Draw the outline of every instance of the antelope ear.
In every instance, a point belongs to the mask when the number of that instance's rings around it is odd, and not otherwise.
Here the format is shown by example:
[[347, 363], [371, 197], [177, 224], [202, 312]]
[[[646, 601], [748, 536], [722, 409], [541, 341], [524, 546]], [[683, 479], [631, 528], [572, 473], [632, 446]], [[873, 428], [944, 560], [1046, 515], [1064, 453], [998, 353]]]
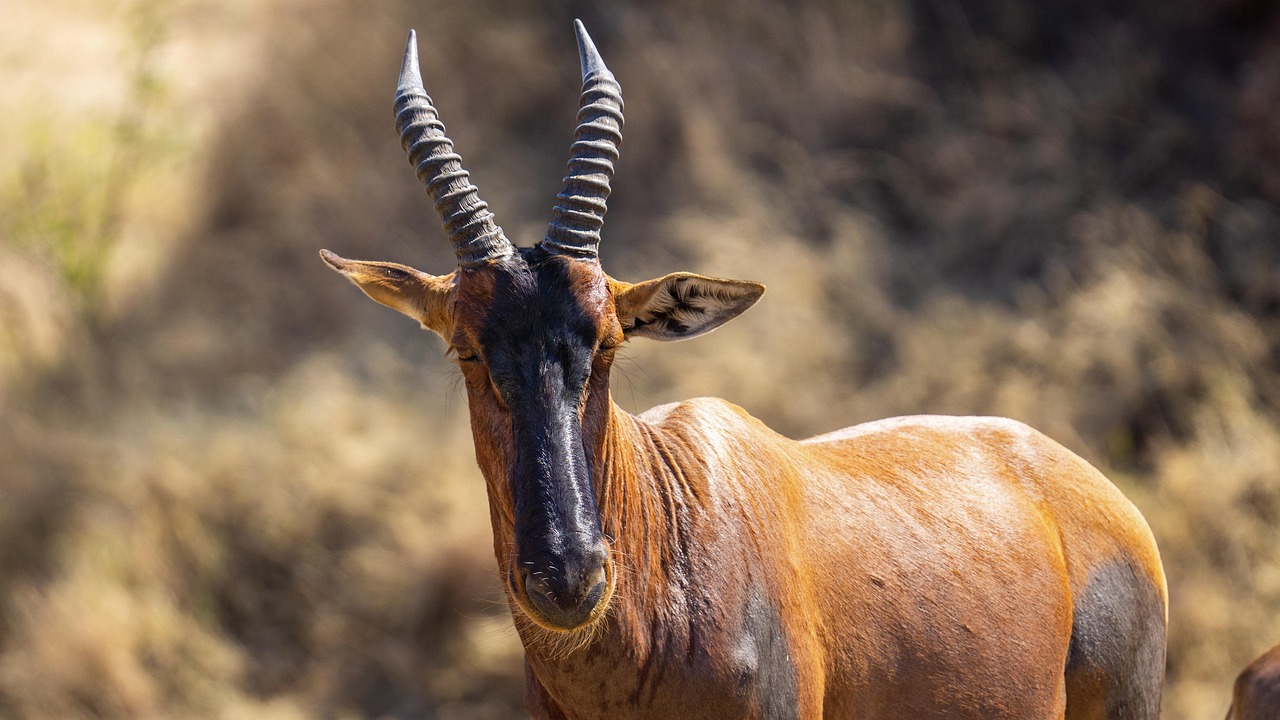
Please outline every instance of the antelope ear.
[[633, 285], [613, 280], [613, 293], [618, 317], [626, 337], [647, 337], [664, 341], [688, 339], [711, 331], [744, 312], [761, 297], [765, 289], [761, 283], [707, 277], [690, 273], [675, 273]]
[[455, 275], [434, 276], [397, 263], [347, 260], [327, 250], [320, 250], [321, 258], [332, 268], [347, 278], [373, 300], [418, 321], [422, 326], [446, 338], [451, 337], [453, 321], [452, 312], [455, 291]]

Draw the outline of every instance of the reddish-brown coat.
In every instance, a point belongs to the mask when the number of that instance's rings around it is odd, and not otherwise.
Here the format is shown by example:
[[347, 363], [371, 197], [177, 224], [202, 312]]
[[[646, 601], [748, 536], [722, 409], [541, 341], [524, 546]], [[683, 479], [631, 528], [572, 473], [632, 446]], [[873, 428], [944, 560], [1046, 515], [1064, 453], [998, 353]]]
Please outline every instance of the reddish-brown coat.
[[[514, 616], [527, 652], [527, 705], [537, 718], [1051, 718], [1156, 717], [1167, 607], [1165, 579], [1151, 532], [1137, 510], [1093, 467], [1052, 440], [1015, 421], [987, 418], [913, 417], [874, 422], [799, 442], [778, 435], [740, 409], [717, 399], [696, 399], [632, 416], [613, 405], [607, 384], [614, 351], [633, 312], [629, 285], [608, 279], [593, 262], [565, 264], [572, 298], [598, 322], [598, 348], [579, 408], [583, 444], [591, 455], [593, 489], [610, 557], [610, 591], [599, 619], [569, 633], [545, 626], [508, 585]], [[469, 268], [454, 279], [387, 273], [385, 264], [325, 258], [374, 298], [419, 319], [462, 352], [474, 352], [495, 287], [491, 268]], [[510, 568], [515, 549], [511, 471], [515, 451], [510, 415], [481, 363], [463, 362], [477, 459], [487, 482], [498, 568]], [[1129, 644], [1108, 644], [1127, 632]]]

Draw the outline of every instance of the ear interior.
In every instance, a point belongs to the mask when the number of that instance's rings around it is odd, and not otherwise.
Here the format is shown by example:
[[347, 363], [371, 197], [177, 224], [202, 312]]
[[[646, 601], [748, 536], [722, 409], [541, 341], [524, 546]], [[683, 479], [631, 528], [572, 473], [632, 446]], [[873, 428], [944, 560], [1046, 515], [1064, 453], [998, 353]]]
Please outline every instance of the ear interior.
[[453, 273], [443, 276], [434, 276], [397, 263], [348, 260], [326, 250], [320, 250], [320, 256], [330, 267], [341, 274], [362, 290], [371, 299], [416, 320], [424, 327], [448, 338], [452, 331], [452, 307], [454, 295], [455, 277]]
[[676, 273], [633, 285], [619, 283], [614, 292], [618, 316], [627, 337], [647, 337], [664, 341], [688, 339], [712, 331], [751, 307], [762, 295], [765, 288], [761, 283], [708, 277], [689, 273]]

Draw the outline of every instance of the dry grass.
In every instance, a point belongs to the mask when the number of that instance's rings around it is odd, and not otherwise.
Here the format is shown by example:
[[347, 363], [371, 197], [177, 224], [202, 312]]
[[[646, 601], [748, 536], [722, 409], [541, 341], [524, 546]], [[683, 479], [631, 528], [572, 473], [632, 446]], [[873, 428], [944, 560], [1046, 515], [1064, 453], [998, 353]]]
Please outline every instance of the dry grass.
[[[0, 29], [0, 134], [21, 140], [0, 146], [0, 647], [0, 716], [15, 718], [519, 717], [520, 653], [494, 573], [486, 505], [455, 376], [434, 339], [361, 298], [315, 259], [318, 247], [445, 271], [451, 255], [391, 131], [389, 98], [405, 28], [419, 28], [426, 82], [475, 178], [511, 236], [527, 243], [539, 236], [561, 175], [578, 91], [569, 10], [494, 3], [377, 4], [139, 0], [118, 4], [17, 1]], [[609, 272], [632, 281], [679, 269], [762, 280], [770, 289], [760, 306], [715, 335], [680, 345], [637, 344], [620, 364], [614, 396], [629, 409], [704, 393], [728, 397], [788, 434], [805, 435], [872, 418], [918, 412], [1009, 414], [1041, 428], [1101, 465], [1144, 510], [1161, 542], [1173, 596], [1165, 718], [1222, 716], [1234, 672], [1280, 637], [1280, 174], [1280, 15], [1265, 2], [1153, 3], [822, 2], [788, 3], [625, 3], [578, 8], [626, 89], [629, 124], [603, 252]]]

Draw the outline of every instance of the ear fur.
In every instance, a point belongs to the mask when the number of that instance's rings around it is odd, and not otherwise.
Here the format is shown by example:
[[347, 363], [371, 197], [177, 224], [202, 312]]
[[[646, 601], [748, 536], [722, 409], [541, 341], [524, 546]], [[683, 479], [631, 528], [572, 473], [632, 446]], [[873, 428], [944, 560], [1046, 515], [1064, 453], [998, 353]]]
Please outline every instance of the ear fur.
[[632, 285], [614, 280], [613, 292], [618, 317], [626, 337], [647, 337], [664, 341], [683, 340], [710, 332], [750, 308], [762, 295], [765, 289], [761, 283], [715, 278], [682, 272]]
[[451, 336], [453, 323], [452, 310], [455, 293], [455, 274], [434, 276], [398, 263], [347, 260], [327, 250], [320, 250], [321, 257], [330, 267], [344, 276], [375, 301], [416, 320], [425, 328], [433, 331], [447, 339]]

